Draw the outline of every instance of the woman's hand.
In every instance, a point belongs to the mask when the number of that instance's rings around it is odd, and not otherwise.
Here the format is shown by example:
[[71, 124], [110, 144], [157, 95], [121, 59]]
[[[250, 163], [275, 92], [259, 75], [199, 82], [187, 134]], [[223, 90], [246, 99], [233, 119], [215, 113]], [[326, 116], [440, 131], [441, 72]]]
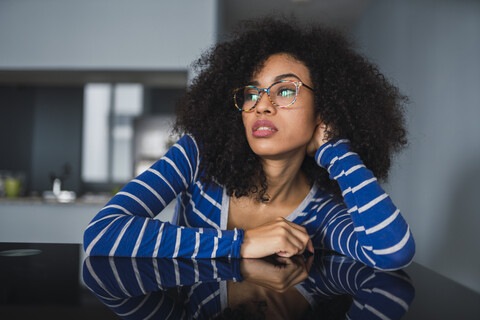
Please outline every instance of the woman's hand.
[[308, 277], [313, 261], [313, 255], [304, 260], [303, 256], [295, 256], [291, 258], [275, 257], [264, 259], [242, 259], [240, 263], [241, 273], [244, 281], [258, 285], [279, 292], [285, 292], [291, 287], [303, 281]]
[[256, 228], [244, 231], [244, 237], [240, 252], [241, 258], [260, 258], [275, 254], [282, 257], [289, 257], [303, 253], [306, 249], [312, 253], [314, 252], [312, 241], [305, 228], [294, 223], [290, 222], [283, 218], [279, 217], [273, 221], [265, 224]]
[[317, 126], [310, 141], [307, 145], [307, 150], [306, 152], [308, 156], [310, 156], [314, 157], [317, 151], [323, 144], [327, 142], [325, 138], [325, 134], [326, 128], [325, 124], [322, 123], [318, 125]]

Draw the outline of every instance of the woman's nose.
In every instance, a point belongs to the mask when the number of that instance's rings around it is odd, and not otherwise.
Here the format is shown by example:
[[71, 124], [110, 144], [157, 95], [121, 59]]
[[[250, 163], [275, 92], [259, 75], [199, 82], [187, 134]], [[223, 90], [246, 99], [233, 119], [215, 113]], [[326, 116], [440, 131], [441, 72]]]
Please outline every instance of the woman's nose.
[[276, 109], [276, 108], [272, 103], [269, 98], [267, 92], [263, 91], [261, 94], [256, 106], [255, 107], [256, 113], [273, 113]]

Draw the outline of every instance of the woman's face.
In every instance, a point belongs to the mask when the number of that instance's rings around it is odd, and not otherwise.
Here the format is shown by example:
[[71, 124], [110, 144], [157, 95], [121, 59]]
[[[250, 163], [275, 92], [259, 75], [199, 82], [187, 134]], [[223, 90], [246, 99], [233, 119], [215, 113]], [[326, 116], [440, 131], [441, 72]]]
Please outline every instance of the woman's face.
[[[263, 158], [279, 159], [296, 155], [305, 156], [306, 146], [311, 139], [316, 126], [320, 123], [320, 118], [315, 116], [314, 105], [314, 93], [306, 87], [301, 86], [294, 104], [284, 108], [279, 108], [273, 105], [264, 91], [254, 109], [246, 112], [242, 110], [242, 117], [248, 142], [254, 153]], [[260, 88], [267, 88], [272, 84], [280, 80], [300, 81], [313, 88], [309, 70], [305, 65], [287, 54], [280, 53], [270, 56], [265, 62], [260, 70], [253, 75], [250, 84]]]

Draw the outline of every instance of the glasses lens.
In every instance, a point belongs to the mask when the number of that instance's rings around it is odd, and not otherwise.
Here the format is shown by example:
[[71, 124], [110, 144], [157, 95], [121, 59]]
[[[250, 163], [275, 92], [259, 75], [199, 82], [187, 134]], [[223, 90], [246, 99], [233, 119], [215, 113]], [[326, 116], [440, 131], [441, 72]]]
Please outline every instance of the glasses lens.
[[252, 86], [247, 86], [235, 92], [235, 102], [237, 106], [241, 109], [245, 111], [247, 111], [254, 107], [256, 103], [259, 98], [259, 93], [256, 87]]
[[294, 102], [296, 98], [297, 94], [297, 88], [294, 82], [285, 81], [283, 82], [279, 82], [273, 85], [270, 89], [270, 97], [272, 101], [276, 106], [281, 107], [287, 106]]

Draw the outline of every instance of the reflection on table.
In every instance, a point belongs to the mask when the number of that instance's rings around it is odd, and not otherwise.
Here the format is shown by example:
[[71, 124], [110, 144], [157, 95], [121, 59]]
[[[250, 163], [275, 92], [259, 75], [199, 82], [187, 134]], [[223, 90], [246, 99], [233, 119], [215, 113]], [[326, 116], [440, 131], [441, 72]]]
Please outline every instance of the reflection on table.
[[270, 257], [263, 259], [233, 259], [229, 260], [209, 259], [186, 260], [182, 259], [112, 258], [106, 257], [89, 257], [83, 262], [83, 280], [97, 297], [123, 319], [230, 319], [234, 318], [263, 319], [400, 319], [407, 311], [414, 297], [414, 289], [408, 276], [404, 271], [386, 272], [373, 269], [346, 257], [319, 251], [311, 257], [298, 256], [291, 259]]

